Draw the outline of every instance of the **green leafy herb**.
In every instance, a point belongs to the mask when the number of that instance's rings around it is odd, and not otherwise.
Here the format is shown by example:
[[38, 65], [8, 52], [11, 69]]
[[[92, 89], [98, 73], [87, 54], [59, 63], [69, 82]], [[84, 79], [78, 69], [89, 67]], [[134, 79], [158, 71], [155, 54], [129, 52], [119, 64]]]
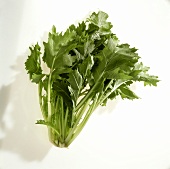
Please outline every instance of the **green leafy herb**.
[[[140, 60], [136, 48], [132, 48], [127, 44], [120, 44], [118, 38], [111, 32], [112, 24], [107, 21], [108, 15], [104, 12], [100, 11], [97, 13], [93, 13], [84, 21], [76, 26], [72, 25], [67, 29], [65, 33], [57, 33], [54, 25], [52, 30], [49, 34], [48, 41], [43, 43], [44, 45], [44, 52], [41, 52], [41, 49], [37, 42], [36, 46], [30, 47], [31, 54], [25, 63], [25, 68], [30, 76], [30, 80], [38, 85], [39, 101], [44, 120], [37, 120], [37, 124], [42, 124], [48, 126], [49, 137], [50, 141], [55, 145], [59, 147], [68, 147], [74, 140], [82, 130], [86, 124], [90, 116], [98, 106], [105, 106], [109, 99], [115, 99], [119, 94], [124, 99], [138, 99], [138, 96], [130, 89], [130, 85], [136, 81], [140, 81], [144, 82], [144, 85], [151, 85], [156, 86], [158, 81], [158, 77], [148, 74], [149, 67], [145, 67]], [[49, 73], [45, 74], [41, 66], [43, 61], [49, 69]]]

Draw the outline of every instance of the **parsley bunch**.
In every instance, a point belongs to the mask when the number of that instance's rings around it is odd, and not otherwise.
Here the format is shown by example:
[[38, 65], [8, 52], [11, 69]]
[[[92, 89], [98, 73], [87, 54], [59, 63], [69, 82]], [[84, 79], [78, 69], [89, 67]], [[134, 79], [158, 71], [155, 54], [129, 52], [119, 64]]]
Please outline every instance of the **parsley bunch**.
[[[31, 53], [25, 63], [25, 68], [30, 76], [30, 80], [38, 85], [39, 101], [44, 120], [38, 120], [36, 124], [42, 124], [48, 126], [49, 139], [55, 146], [62, 147], [68, 147], [80, 133], [86, 124], [90, 116], [99, 105], [105, 106], [109, 99], [114, 100], [119, 94], [123, 99], [125, 98], [133, 100], [139, 98], [129, 87], [133, 82], [140, 81], [144, 82], [144, 85], [151, 85], [156, 86], [158, 81], [159, 81], [157, 76], [153, 76], [148, 74], [149, 67], [145, 67], [139, 60], [140, 58], [138, 55], [136, 48], [132, 48], [127, 44], [120, 44], [118, 38], [111, 32], [112, 24], [107, 21], [108, 16], [104, 11], [100, 11], [97, 13], [93, 12], [90, 17], [80, 23], [76, 26], [72, 25], [63, 33], [57, 33], [54, 25], [52, 30], [49, 34], [47, 42], [44, 42], [44, 51], [42, 51], [38, 43], [30, 48]], [[48, 74], [42, 70], [42, 62], [45, 63], [49, 70]]]

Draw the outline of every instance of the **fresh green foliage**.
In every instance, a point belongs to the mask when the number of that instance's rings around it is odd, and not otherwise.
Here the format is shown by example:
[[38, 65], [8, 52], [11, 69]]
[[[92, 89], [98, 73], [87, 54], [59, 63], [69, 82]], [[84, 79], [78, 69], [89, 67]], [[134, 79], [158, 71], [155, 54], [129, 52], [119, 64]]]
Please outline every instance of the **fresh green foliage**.
[[[29, 75], [32, 82], [38, 84], [39, 97], [39, 101], [44, 120], [38, 120], [36, 124], [42, 124], [48, 126], [49, 137], [50, 141], [55, 145], [59, 147], [68, 147], [80, 133], [87, 122], [90, 116], [99, 105], [105, 106], [109, 99], [115, 99], [119, 94], [124, 99], [138, 99], [138, 97], [130, 88], [130, 86], [133, 82], [140, 81], [144, 82], [144, 85], [151, 85], [156, 86], [157, 82], [159, 81], [157, 76], [152, 76], [147, 73], [149, 68], [144, 66], [140, 61], [136, 48], [132, 48], [127, 44], [120, 44], [118, 38], [111, 32], [112, 24], [107, 21], [108, 15], [100, 10], [98, 13], [92, 13], [91, 16], [81, 23], [76, 26], [72, 25], [67, 29], [65, 33], [57, 33], [54, 25], [52, 30], [49, 34], [48, 41], [43, 43], [44, 45], [44, 51], [42, 55], [41, 49], [37, 42], [36, 46], [30, 47], [31, 54], [25, 63], [25, 67]], [[49, 73], [46, 75], [42, 69], [42, 62], [44, 62], [49, 69]]]

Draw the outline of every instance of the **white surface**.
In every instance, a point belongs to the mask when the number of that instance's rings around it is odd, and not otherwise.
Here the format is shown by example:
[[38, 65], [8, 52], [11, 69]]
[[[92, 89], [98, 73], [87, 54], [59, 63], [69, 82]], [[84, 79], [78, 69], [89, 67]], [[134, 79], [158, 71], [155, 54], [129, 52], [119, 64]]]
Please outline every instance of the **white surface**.
[[[76, 0], [69, 1], [64, 0], [60, 1], [54, 0], [0, 0], [0, 106], [0, 169], [35, 169], [39, 168], [44, 169], [124, 169], [170, 169], [170, 106], [169, 101], [170, 91], [169, 87], [170, 81], [169, 74], [170, 42], [170, 1], [166, 0], [112, 0], [108, 1], [100, 0], [88, 0], [84, 1]], [[69, 25], [85, 18], [89, 13], [99, 9], [109, 13], [109, 19], [114, 25], [114, 31], [117, 35], [122, 43], [126, 42], [138, 48], [144, 64], [151, 67], [150, 73], [158, 75], [161, 80], [157, 88], [153, 87], [144, 87], [140, 84], [134, 85], [134, 90], [142, 99], [131, 102], [127, 100], [122, 101], [119, 99], [114, 102], [109, 102], [107, 107], [99, 108], [92, 116], [84, 130], [68, 149], [60, 149], [52, 146], [48, 140], [46, 127], [34, 125], [36, 120], [41, 118], [37, 95], [37, 86], [30, 83], [24, 67], [24, 63], [28, 54], [28, 47], [38, 41], [47, 40], [47, 32], [51, 30], [52, 25], [56, 25], [58, 32], [66, 29]]]

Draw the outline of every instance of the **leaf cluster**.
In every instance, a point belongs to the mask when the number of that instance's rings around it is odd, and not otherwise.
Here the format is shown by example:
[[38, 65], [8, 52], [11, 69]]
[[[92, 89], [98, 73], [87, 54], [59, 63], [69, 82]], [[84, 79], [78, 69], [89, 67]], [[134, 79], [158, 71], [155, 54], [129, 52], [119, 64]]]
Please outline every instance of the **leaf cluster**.
[[[53, 26], [52, 30], [49, 34], [47, 42], [44, 42], [44, 50], [41, 54], [41, 49], [37, 42], [36, 46], [30, 47], [31, 54], [25, 63], [25, 68], [30, 76], [30, 80], [39, 85], [39, 95], [40, 105], [44, 118], [44, 120], [37, 121], [38, 124], [44, 124], [48, 126], [50, 134], [50, 140], [56, 145], [60, 147], [70, 145], [71, 143], [77, 136], [85, 125], [92, 112], [100, 105], [106, 105], [108, 100], [116, 98], [119, 94], [124, 99], [137, 99], [138, 97], [130, 88], [131, 84], [137, 81], [144, 82], [144, 85], [151, 85], [156, 86], [158, 81], [158, 77], [148, 74], [149, 67], [144, 66], [140, 59], [136, 48], [132, 47], [128, 44], [120, 44], [119, 40], [116, 35], [112, 33], [112, 24], [107, 21], [108, 16], [104, 11], [100, 11], [97, 13], [93, 12], [88, 18], [77, 25], [71, 25], [65, 32], [58, 33], [55, 26]], [[42, 62], [44, 62], [50, 71], [49, 74], [45, 74], [42, 68]]]

